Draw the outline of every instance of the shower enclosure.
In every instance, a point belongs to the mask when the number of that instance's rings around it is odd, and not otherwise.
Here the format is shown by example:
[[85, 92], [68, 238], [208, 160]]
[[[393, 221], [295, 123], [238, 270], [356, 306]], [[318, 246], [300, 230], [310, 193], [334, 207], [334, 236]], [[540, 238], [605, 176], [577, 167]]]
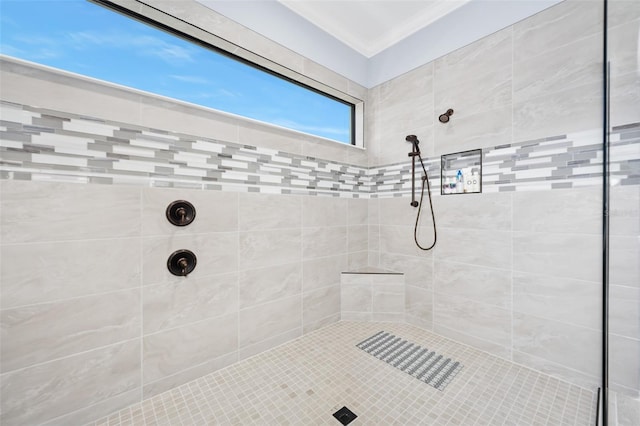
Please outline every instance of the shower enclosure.
[[[236, 51], [326, 85], [366, 103], [364, 150], [6, 56], [0, 57], [0, 210], [1, 424], [83, 424], [316, 331], [346, 318], [340, 308], [363, 308], [354, 318], [381, 318], [415, 326], [479, 350], [499, 364], [515, 363], [576, 391], [591, 407], [567, 406], [565, 411], [593, 410], [599, 394], [600, 424], [638, 426], [640, 419], [640, 2], [636, 0], [567, 0], [385, 82], [366, 88], [228, 19], [198, 1], [117, 1], [123, 13], [134, 12], [195, 37], [218, 37]], [[475, 151], [481, 160], [482, 188], [463, 194], [441, 194], [441, 159], [448, 154]], [[356, 300], [340, 300], [365, 286], [385, 288], [384, 278], [394, 285], [380, 311], [367, 310]], [[173, 226], [167, 219], [166, 207], [177, 200], [192, 202], [198, 217], [188, 226]], [[422, 189], [422, 158], [427, 171], [434, 204], [424, 196], [419, 222], [410, 188]], [[412, 179], [406, 136], [422, 156]], [[437, 243], [429, 252], [415, 248], [415, 239], [427, 248], [435, 239], [431, 213], [437, 226]], [[356, 276], [361, 271], [386, 271], [391, 277]], [[173, 271], [167, 271], [167, 257], [179, 250]], [[522, 392], [535, 398], [548, 382]], [[353, 292], [341, 291], [343, 272]], [[197, 266], [183, 255], [188, 251], [197, 256]], [[535, 415], [539, 404], [528, 401]]]

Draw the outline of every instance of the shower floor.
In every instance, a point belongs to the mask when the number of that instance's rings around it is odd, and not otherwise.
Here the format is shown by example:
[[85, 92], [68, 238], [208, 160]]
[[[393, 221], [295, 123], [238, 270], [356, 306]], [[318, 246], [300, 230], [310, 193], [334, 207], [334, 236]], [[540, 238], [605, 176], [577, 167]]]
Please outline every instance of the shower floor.
[[[334, 425], [341, 424], [331, 415], [345, 405], [358, 416], [351, 424], [356, 425], [586, 425], [595, 425], [596, 396], [593, 392], [499, 358], [407, 324], [339, 322], [163, 393], [96, 421], [93, 425]], [[382, 330], [389, 332], [459, 361], [464, 367], [442, 392], [357, 348], [356, 344]]]

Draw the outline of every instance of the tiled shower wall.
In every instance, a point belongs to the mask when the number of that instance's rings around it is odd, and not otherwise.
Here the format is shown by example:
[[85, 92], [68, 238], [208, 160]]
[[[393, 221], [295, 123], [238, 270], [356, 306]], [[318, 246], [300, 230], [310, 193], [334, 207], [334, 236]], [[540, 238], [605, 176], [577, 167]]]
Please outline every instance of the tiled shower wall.
[[[428, 156], [484, 148], [483, 194], [434, 196], [438, 243], [433, 251], [423, 252], [414, 247], [413, 232], [416, 211], [410, 207], [407, 187], [385, 187], [369, 205], [370, 265], [406, 272], [407, 321], [515, 361], [590, 387], [598, 386], [600, 373], [601, 306], [602, 159], [600, 149], [602, 113], [602, 4], [598, 2], [567, 1], [370, 90], [367, 122], [370, 167], [398, 163], [405, 166], [410, 145], [403, 141], [407, 134], [417, 134], [422, 152]], [[640, 312], [639, 227], [640, 174], [637, 160], [640, 156], [640, 81], [636, 60], [640, 3], [615, 1], [610, 2], [610, 51], [612, 78], [611, 120], [621, 133], [612, 137], [611, 273], [611, 379], [614, 388], [637, 398], [640, 387]], [[429, 213], [423, 209], [418, 236], [423, 245], [430, 245], [433, 235]], [[455, 109], [449, 124], [440, 124], [436, 118], [449, 108]], [[432, 186], [439, 193], [438, 180], [432, 178]]]
[[[2, 183], [2, 422], [35, 423], [56, 418], [67, 423], [93, 418], [339, 319], [341, 271], [372, 264], [405, 272], [407, 321], [577, 383], [594, 384], [598, 376], [599, 336], [599, 241], [600, 201], [597, 148], [600, 104], [597, 60], [598, 11], [586, 3], [563, 4], [369, 91], [240, 30], [220, 25], [232, 37], [246, 38], [285, 64], [367, 100], [367, 151], [354, 148], [59, 73], [3, 61], [2, 98], [27, 126], [17, 131], [5, 122], [9, 146]], [[615, 303], [615, 359], [623, 374], [613, 377], [622, 391], [637, 392], [638, 350], [638, 188], [631, 158], [637, 157], [637, 125], [618, 129], [620, 186], [615, 190], [613, 292]], [[438, 154], [485, 147], [485, 194], [434, 197], [439, 241], [434, 252], [422, 253], [413, 247], [414, 208], [408, 207], [405, 135], [417, 133], [437, 192]], [[638, 83], [628, 71], [630, 54], [618, 49], [623, 96], [613, 102], [621, 125], [637, 123]], [[202, 260], [189, 279], [176, 279], [165, 272], [166, 255], [177, 248], [191, 248]], [[194, 201], [199, 215], [193, 226], [178, 230], [164, 223], [165, 205], [178, 197]], [[611, 32], [619, 46], [630, 46], [631, 25], [621, 24]], [[571, 70], [552, 65], [570, 52], [587, 54]], [[448, 126], [433, 121], [449, 106], [457, 110]], [[428, 215], [423, 216], [419, 239], [430, 240]], [[640, 19], [640, 14], [624, 13], [625, 23]], [[544, 155], [530, 159], [527, 146]], [[180, 150], [199, 155], [180, 157]]]

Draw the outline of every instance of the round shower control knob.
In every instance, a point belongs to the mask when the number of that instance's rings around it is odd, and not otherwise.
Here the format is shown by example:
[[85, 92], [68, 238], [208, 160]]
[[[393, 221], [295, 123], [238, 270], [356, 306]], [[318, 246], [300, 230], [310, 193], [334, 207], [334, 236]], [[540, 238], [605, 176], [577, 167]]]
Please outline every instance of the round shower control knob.
[[186, 276], [190, 273], [195, 269], [197, 263], [197, 259], [194, 253], [188, 250], [182, 249], [183, 250], [178, 250], [171, 254], [167, 262], [167, 266], [169, 270], [173, 275], [180, 276]]
[[183, 200], [178, 200], [173, 202], [167, 207], [166, 212], [166, 216], [169, 221], [174, 225], [179, 226], [185, 226], [190, 224], [195, 218], [196, 212], [195, 208], [192, 204], [187, 201]]

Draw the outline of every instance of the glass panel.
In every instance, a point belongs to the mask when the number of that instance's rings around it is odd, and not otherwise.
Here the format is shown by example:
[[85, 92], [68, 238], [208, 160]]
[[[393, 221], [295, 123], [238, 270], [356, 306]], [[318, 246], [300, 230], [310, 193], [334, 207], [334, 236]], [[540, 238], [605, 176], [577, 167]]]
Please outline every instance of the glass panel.
[[640, 26], [640, 2], [625, 0], [608, 0], [608, 51], [610, 71], [610, 168], [610, 210], [609, 329], [609, 394], [608, 409], [609, 425], [640, 425], [640, 194], [640, 58], [639, 54]]

